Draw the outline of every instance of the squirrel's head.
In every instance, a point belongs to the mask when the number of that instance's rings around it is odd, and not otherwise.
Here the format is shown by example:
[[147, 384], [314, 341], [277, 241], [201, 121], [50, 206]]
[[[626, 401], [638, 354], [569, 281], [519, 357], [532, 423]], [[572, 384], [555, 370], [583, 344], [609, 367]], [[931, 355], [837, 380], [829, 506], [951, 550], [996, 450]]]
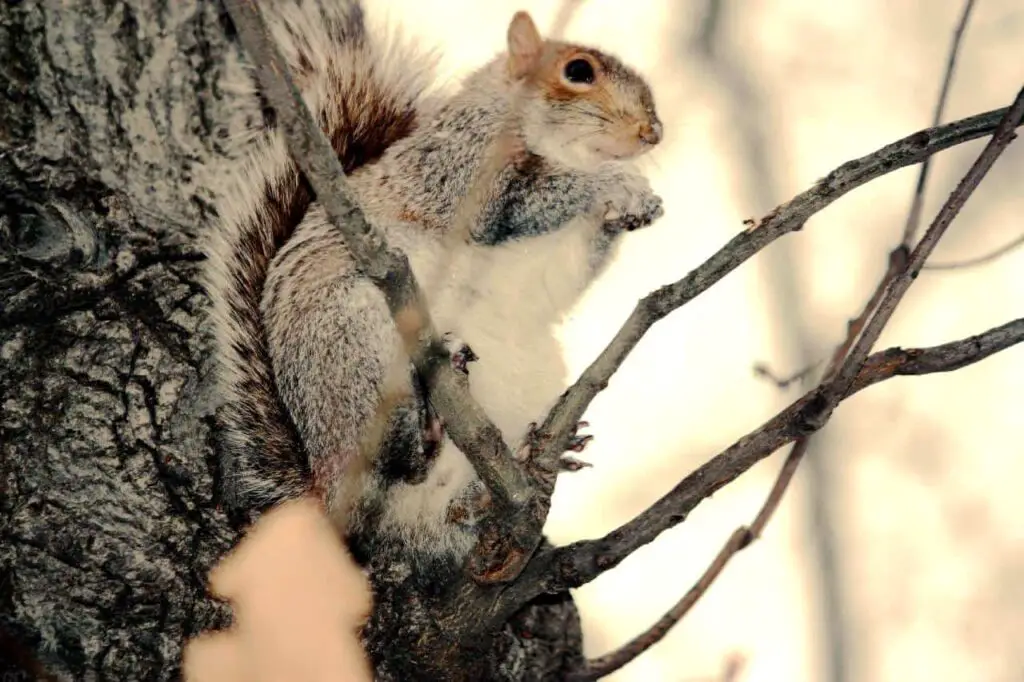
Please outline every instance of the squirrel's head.
[[542, 38], [528, 13], [520, 11], [515, 14], [508, 29], [508, 71], [510, 79], [521, 83], [526, 90], [522, 105], [526, 143], [533, 151], [571, 166], [592, 165], [638, 157], [659, 143], [662, 137], [662, 125], [657, 115], [650, 87], [641, 76], [614, 57], [592, 48]]

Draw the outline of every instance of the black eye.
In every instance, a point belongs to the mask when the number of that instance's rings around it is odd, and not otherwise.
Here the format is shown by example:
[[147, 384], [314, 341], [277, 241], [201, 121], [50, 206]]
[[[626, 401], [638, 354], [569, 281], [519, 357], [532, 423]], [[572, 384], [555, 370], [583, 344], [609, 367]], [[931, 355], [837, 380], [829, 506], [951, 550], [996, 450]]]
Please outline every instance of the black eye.
[[567, 80], [572, 83], [584, 83], [588, 84], [593, 83], [595, 76], [594, 70], [590, 62], [584, 59], [575, 59], [568, 62], [564, 69], [564, 75]]

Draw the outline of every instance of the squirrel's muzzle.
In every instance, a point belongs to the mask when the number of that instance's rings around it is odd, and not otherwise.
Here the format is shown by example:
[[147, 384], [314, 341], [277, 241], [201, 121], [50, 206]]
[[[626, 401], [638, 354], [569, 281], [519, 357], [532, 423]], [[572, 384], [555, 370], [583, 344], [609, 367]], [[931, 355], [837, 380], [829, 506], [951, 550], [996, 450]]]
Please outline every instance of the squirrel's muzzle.
[[649, 123], [641, 123], [638, 133], [639, 139], [645, 144], [651, 146], [657, 145], [662, 140], [662, 126], [660, 122], [656, 120]]

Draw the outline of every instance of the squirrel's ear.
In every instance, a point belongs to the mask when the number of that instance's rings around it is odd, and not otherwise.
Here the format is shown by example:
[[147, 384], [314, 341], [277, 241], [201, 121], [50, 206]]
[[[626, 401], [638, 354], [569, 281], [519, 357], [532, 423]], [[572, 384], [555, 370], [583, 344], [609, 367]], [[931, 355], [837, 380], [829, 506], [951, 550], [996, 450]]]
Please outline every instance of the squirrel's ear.
[[524, 77], [537, 68], [543, 49], [543, 40], [530, 15], [524, 11], [519, 11], [513, 17], [508, 30], [509, 71], [512, 78], [518, 80]]

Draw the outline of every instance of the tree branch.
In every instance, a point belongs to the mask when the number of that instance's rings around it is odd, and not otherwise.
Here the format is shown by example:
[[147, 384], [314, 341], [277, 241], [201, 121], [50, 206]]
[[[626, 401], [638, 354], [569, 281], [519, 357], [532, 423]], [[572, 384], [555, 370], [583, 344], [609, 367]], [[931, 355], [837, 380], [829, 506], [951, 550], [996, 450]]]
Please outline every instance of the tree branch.
[[[617, 565], [636, 550], [652, 541], [664, 531], [684, 521], [697, 505], [782, 446], [820, 428], [819, 416], [824, 401], [823, 394], [831, 386], [827, 384], [811, 390], [759, 427], [746, 435], [687, 476], [668, 493], [632, 520], [601, 538], [581, 541], [539, 554], [516, 583], [500, 597], [498, 610], [514, 609], [517, 602], [524, 603], [541, 593], [556, 593], [583, 585]], [[873, 385], [897, 376], [913, 376], [958, 370], [1024, 341], [1024, 317], [979, 334], [930, 348], [904, 349], [896, 347], [873, 354], [864, 364], [843, 399]]]
[[837, 378], [826, 394], [833, 405], [837, 404], [855, 379], [861, 367], [902, 298], [918, 275], [923, 265], [963, 206], [1002, 153], [1016, 136], [1015, 129], [1024, 114], [1024, 87], [1022, 87], [989, 142], [948, 199], [909, 257], [906, 265], [896, 275], [837, 374]]
[[[732, 557], [759, 539], [808, 450], [811, 434], [797, 438], [764, 504], [751, 525], [737, 528], [693, 587], [673, 607], [645, 632], [614, 651], [586, 663], [574, 680], [596, 680], [618, 670], [666, 636], [717, 579]], [[858, 370], [858, 378], [866, 375], [860, 388], [899, 375], [917, 375], [957, 370], [1024, 339], [1024, 318], [977, 336], [924, 350], [893, 348], [872, 356]], [[866, 323], [881, 307], [891, 286], [907, 269], [906, 245], [901, 243], [889, 256], [889, 266], [861, 313], [850, 322], [845, 341], [835, 350], [819, 389], [826, 383], [835, 381], [840, 370], [852, 354], [854, 340], [863, 332]], [[947, 206], [962, 205], [975, 186], [963, 181], [947, 202]], [[992, 162], [998, 153], [989, 154], [989, 148], [1001, 144], [1004, 149], [1009, 140], [996, 140], [998, 131], [978, 161], [989, 155]], [[936, 220], [937, 225], [946, 213], [945, 207]]]
[[[801, 440], [791, 455], [792, 464], [788, 476], [781, 476], [754, 526], [758, 529], [767, 521], [806, 447], [806, 437], [822, 428], [837, 405], [856, 391], [897, 374], [924, 373], [925, 366], [932, 371], [948, 371], [976, 361], [1024, 339], [1024, 323], [1021, 319], [967, 340], [923, 350], [906, 351], [896, 348], [864, 360], [929, 254], [976, 187], [1015, 136], [1014, 129], [1024, 115], [1024, 91], [1022, 87], [1011, 107], [1007, 109], [987, 146], [958, 185], [905, 263], [901, 260], [902, 244], [892, 255], [888, 271], [860, 317], [851, 324], [846, 341], [835, 352], [825, 381], [758, 429], [744, 437], [685, 478], [674, 489], [637, 517], [599, 540], [578, 543], [552, 551], [547, 562], [537, 561], [543, 591], [556, 591], [585, 584], [655, 538], [661, 532], [682, 522], [696, 505], [787, 442]], [[538, 575], [531, 565], [530, 576]]]
[[[565, 451], [575, 425], [596, 395], [606, 387], [611, 377], [647, 331], [657, 322], [705, 291], [775, 240], [802, 227], [809, 218], [848, 192], [890, 172], [919, 162], [942, 150], [992, 133], [1010, 109], [1003, 108], [951, 123], [923, 130], [884, 147], [871, 154], [845, 163], [807, 190], [773, 210], [755, 225], [734, 237], [723, 248], [681, 280], [656, 290], [642, 299], [610, 343], [561, 397], [537, 431], [547, 444], [542, 456], [548, 460]], [[1012, 122], [1016, 127], [1024, 123], [1018, 115]]]
[[[610, 653], [586, 662], [573, 678], [579, 680], [597, 680], [624, 666], [665, 637], [706, 592], [734, 556], [758, 539], [780, 503], [809, 447], [812, 434], [797, 438], [764, 503], [751, 525], [737, 528], [693, 587], [674, 606], [646, 631]], [[907, 270], [911, 257], [907, 253], [914, 237], [921, 207], [928, 160], [922, 167], [918, 186], [901, 242], [890, 254], [886, 270], [860, 314], [848, 324], [846, 336], [833, 353], [819, 386], [835, 382], [845, 369], [852, 367], [858, 372], [862, 365], [854, 356], [856, 341], [870, 349], [888, 318], [876, 325], [871, 337], [864, 331], [870, 320], [875, 320], [884, 303], [894, 296], [899, 300], [900, 293], [889, 294], [893, 285]], [[987, 170], [987, 166], [974, 181], [961, 183], [913, 255], [927, 258], [928, 243], [933, 247], [941, 233], [935, 226], [948, 225]], [[936, 115], [938, 120], [949, 85], [957, 47], [973, 1], [968, 0], [960, 26], [957, 30]], [[1000, 136], [1005, 130], [1004, 124], [1013, 115], [1009, 112], [978, 161], [986, 160], [989, 166], [1010, 141]], [[840, 383], [834, 390], [833, 395], [846, 393]], [[833, 408], [839, 403], [833, 399], [829, 403]]]
[[[1003, 148], [1010, 142], [1014, 127], [1024, 124], [1023, 89], [1013, 106], [916, 133], [857, 160], [845, 163], [805, 192], [767, 214], [758, 224], [733, 238], [726, 246], [680, 281], [657, 290], [641, 300], [613, 340], [552, 409], [539, 432], [549, 439], [545, 457], [564, 451], [573, 426], [649, 328], [672, 311], [690, 301], [777, 238], [801, 228], [808, 218], [847, 192], [890, 171], [919, 161], [941, 150], [984, 134], [979, 128], [996, 133], [916, 249], [909, 270], [905, 248], [901, 246], [890, 255], [890, 268], [859, 318], [852, 323], [845, 343], [836, 351], [830, 372], [834, 377], [691, 474], [645, 512], [604, 538], [548, 552], [534, 561], [518, 585], [502, 597], [505, 609], [527, 601], [536, 595], [582, 585], [620, 563], [626, 556], [683, 520], [698, 503], [785, 444], [814, 433], [822, 427], [838, 404], [858, 389], [854, 385], [862, 375], [864, 359], [933, 246]], [[779, 498], [787, 484], [806, 448], [805, 442], [791, 452], [792, 465], [784, 468], [776, 487]], [[901, 272], [904, 276], [895, 292], [890, 286]]]
[[[941, 121], [954, 73], [960, 45], [974, 5], [974, 0], [966, 0], [951, 42], [942, 84], [933, 115], [932, 126], [937, 126]], [[913, 242], [917, 232], [923, 207], [925, 189], [930, 168], [930, 157], [922, 163], [904, 230], [902, 244], [908, 248]]]
[[936, 263], [926, 263], [922, 270], [927, 271], [956, 270], [969, 268], [990, 263], [1012, 252], [1018, 248], [1024, 245], [1024, 233], [1014, 238], [1005, 244], [987, 253], [971, 258], [959, 261], [944, 262]]
[[[765, 501], [751, 525], [737, 528], [696, 583], [673, 607], [645, 632], [608, 654], [586, 662], [579, 673], [578, 680], [597, 680], [624, 666], [665, 637], [675, 624], [679, 622], [707, 591], [733, 557], [760, 537], [779, 504], [809, 448], [811, 435], [805, 435], [796, 439]], [[819, 385], [833, 380], [867, 321], [876, 310], [889, 285], [906, 264], [907, 251], [901, 244], [890, 253], [888, 267], [860, 314], [848, 324], [846, 336], [833, 353]], [[793, 380], [775, 381], [782, 389]], [[798, 376], [804, 377], [811, 372], [812, 368], [802, 371]]]
[[466, 382], [450, 366], [447, 353], [434, 329], [424, 296], [404, 255], [389, 248], [382, 235], [368, 224], [361, 210], [352, 202], [341, 164], [315, 123], [268, 29], [257, 5], [253, 0], [224, 0], [243, 46], [257, 68], [259, 81], [278, 118], [291, 155], [309, 181], [331, 224], [341, 232], [359, 268], [384, 294], [413, 363], [430, 388], [431, 400], [444, 420], [449, 437], [467, 456], [490, 493], [491, 507], [481, 527], [481, 544], [485, 546], [477, 577], [486, 580], [512, 579], [540, 542], [540, 526], [534, 519], [537, 495], [524, 472], [519, 468], [499, 431], [469, 394]]
[[567, 676], [570, 682], [587, 682], [607, 676], [624, 666], [662, 639], [682, 618], [703, 595], [725, 567], [731, 557], [750, 542], [752, 538], [747, 528], [739, 528], [734, 532], [698, 581], [683, 597], [680, 601], [645, 632], [611, 653], [586, 662], [581, 669]]
[[[829, 459], [814, 455], [808, 437], [802, 437], [795, 442], [764, 506], [749, 534], [751, 542], [760, 536], [760, 531], [785, 493], [803, 459], [809, 459], [806, 472], [811, 512], [814, 519], [813, 543], [820, 570], [823, 617], [822, 639], [832, 682], [844, 680], [847, 676], [843, 662], [848, 651], [848, 629], [842, 609], [843, 589], [837, 581], [834, 540], [827, 527], [830, 523], [828, 505]], [[899, 246], [890, 253], [888, 267], [860, 315], [849, 323], [844, 340], [833, 351], [824, 373], [816, 372], [821, 362], [812, 362], [807, 344], [803, 342], [806, 369], [796, 374], [797, 380], [812, 379], [809, 385], [833, 378], [867, 321], [874, 313], [890, 283], [905, 264], [909, 253], [917, 237], [927, 178], [932, 158], [928, 158], [920, 165], [918, 181]], [[956, 29], [953, 34], [940, 90], [930, 125], [937, 126], [943, 119], [943, 111], [951, 88], [958, 52], [974, 1], [966, 0]], [[643, 651], [635, 640], [622, 649], [605, 657], [605, 664], [624, 665], [628, 657], [634, 657]], [[725, 65], [726, 80], [743, 92], [744, 82], [741, 71]], [[777, 272], [791, 296], [795, 294], [792, 278], [784, 266]], [[714, 15], [721, 12], [720, 3], [711, 3], [706, 24], [712, 27], [717, 24]], [[721, 61], [709, 50], [715, 44], [709, 39], [704, 42], [706, 56], [713, 64]], [[732, 551], [723, 551], [715, 561], [727, 562], [738, 548]], [[752, 145], [750, 149], [756, 162], [763, 146]], [[680, 618], [684, 614], [676, 607], [669, 615]], [[643, 645], [650, 646], [657, 640], [649, 637]], [[775, 381], [777, 386], [785, 387], [790, 381]], [[668, 632], [668, 627], [658, 631], [659, 637]], [[816, 374], [819, 381], [814, 381], [810, 374]], [[771, 376], [762, 369], [761, 376]]]
[[[846, 337], [833, 353], [819, 388], [826, 399], [814, 432], [825, 423], [833, 410], [848, 393], [850, 386], [864, 367], [863, 359], [877, 340], [895, 308], [944, 232], [1001, 153], [1014, 137], [1014, 117], [1024, 115], [1024, 89], [1022, 89], [985, 149], [949, 198], [913, 252], [908, 256], [908, 243], [916, 231], [910, 222], [899, 246], [891, 252], [887, 269], [861, 313], [848, 326]], [[682, 599], [646, 631], [611, 653], [585, 663], [574, 680], [596, 680], [624, 666], [662, 639], [707, 591], [731, 559], [760, 536], [778, 506], [809, 446], [812, 432], [797, 438], [763, 506], [750, 526], [736, 529], [697, 582]], [[911, 208], [911, 219], [915, 210], [920, 210], [920, 205]], [[954, 351], [953, 355], [962, 360], [962, 355]], [[905, 371], [908, 363], [903, 361]]]

